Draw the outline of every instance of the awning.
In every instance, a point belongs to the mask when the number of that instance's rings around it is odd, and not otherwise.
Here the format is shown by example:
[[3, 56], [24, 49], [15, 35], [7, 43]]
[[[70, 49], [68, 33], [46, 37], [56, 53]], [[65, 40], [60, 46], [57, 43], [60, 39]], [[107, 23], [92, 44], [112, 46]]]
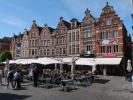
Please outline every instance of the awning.
[[[9, 60], [9, 64], [25, 64], [23, 65], [28, 64], [36, 63], [45, 65], [52, 64], [63, 63], [60, 61], [58, 61], [54, 59], [45, 57], [44, 58], [30, 59], [21, 59], [13, 60]], [[6, 62], [2, 62], [5, 64], [6, 64]]]
[[76, 65], [88, 65], [92, 66], [97, 65], [95, 63], [95, 59], [93, 58], [80, 58], [76, 60]]
[[36, 63], [43, 64], [43, 65], [54, 64], [59, 64], [63, 62], [59, 61], [58, 61], [54, 59], [45, 57], [43, 58], [38, 58], [36, 61]]
[[[9, 64], [13, 64], [17, 62], [14, 62], [17, 60], [9, 60]], [[6, 64], [6, 60], [5, 62], [1, 62], [4, 64]]]
[[14, 62], [17, 64], [29, 64], [36, 63], [36, 59], [18, 59]]
[[123, 58], [96, 58], [95, 60], [97, 65], [119, 65], [122, 59]]
[[[53, 58], [55, 59], [62, 62], [62, 63], [67, 64], [71, 64], [73, 59], [73, 57], [67, 57], [65, 58]], [[74, 57], [74, 60], [78, 59], [80, 57]]]

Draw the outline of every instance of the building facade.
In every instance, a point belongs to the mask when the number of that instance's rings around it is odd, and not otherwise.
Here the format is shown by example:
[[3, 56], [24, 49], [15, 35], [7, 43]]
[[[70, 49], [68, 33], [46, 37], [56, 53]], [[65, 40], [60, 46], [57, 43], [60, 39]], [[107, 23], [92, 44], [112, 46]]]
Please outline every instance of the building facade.
[[10, 46], [10, 52], [12, 56], [13, 59], [16, 59], [21, 58], [21, 46], [23, 34], [22, 36], [21, 32], [18, 36], [14, 34], [14, 36], [12, 38]]
[[71, 25], [69, 26], [71, 26], [69, 30], [68, 29], [67, 38], [67, 56], [80, 56], [80, 52], [81, 54], [80, 50], [81, 46], [80, 48], [81, 44], [80, 46], [81, 37], [80, 39], [81, 35], [81, 31], [80, 33], [81, 28], [81, 24], [77, 19], [73, 18], [71, 21]]
[[95, 55], [96, 51], [94, 50], [96, 50], [95, 45], [96, 47], [95, 43], [95, 39], [96, 33], [95, 34], [96, 26], [96, 22], [95, 18], [91, 15], [90, 11], [88, 9], [85, 11], [85, 15], [82, 22], [81, 27], [81, 54], [87, 54], [91, 55], [91, 54]]
[[22, 58], [28, 58], [29, 56], [29, 54], [28, 43], [29, 45], [28, 40], [28, 35], [29, 33], [26, 28], [24, 32], [23, 31], [23, 36], [21, 44], [21, 49], [20, 53], [21, 51], [20, 56]]
[[122, 21], [115, 12], [112, 6], [110, 6], [107, 4], [103, 9], [96, 27], [96, 42], [97, 40], [96, 47], [96, 55], [99, 56], [110, 56], [114, 57], [119, 56], [124, 56], [124, 52], [127, 52], [123, 49], [126, 49], [127, 40], [126, 42], [127, 36], [127, 32], [124, 26]]
[[[130, 36], [128, 34], [123, 22], [120, 18], [116, 13], [112, 6], [111, 6], [107, 3], [105, 7], [102, 10], [100, 17], [96, 19], [87, 8], [86, 12], [85, 10], [85, 15], [82, 21], [80, 22], [76, 19], [74, 18], [69, 22], [63, 19], [63, 17], [60, 17], [57, 27], [54, 29], [50, 27], [46, 24], [42, 27], [38, 26], [35, 20], [34, 20], [30, 29], [29, 30], [25, 30], [22, 36], [16, 37], [14, 36], [12, 39], [11, 46], [11, 50], [12, 56], [13, 58], [17, 56], [20, 54], [20, 58], [26, 58], [47, 57], [58, 57], [62, 58], [63, 57], [67, 57], [78, 56], [78, 57], [82, 56], [82, 57], [87, 55], [87, 57], [91, 56], [96, 57], [101, 57], [105, 58], [110, 57], [124, 57], [125, 61], [125, 64], [127, 59], [131, 59], [131, 53], [129, 52], [131, 47], [128, 44], [128, 42], [131, 42]], [[21, 54], [17, 52], [19, 45]]]
[[5, 38], [0, 39], [0, 53], [4, 52], [5, 51], [10, 51], [10, 46], [11, 38], [7, 37], [3, 37]]

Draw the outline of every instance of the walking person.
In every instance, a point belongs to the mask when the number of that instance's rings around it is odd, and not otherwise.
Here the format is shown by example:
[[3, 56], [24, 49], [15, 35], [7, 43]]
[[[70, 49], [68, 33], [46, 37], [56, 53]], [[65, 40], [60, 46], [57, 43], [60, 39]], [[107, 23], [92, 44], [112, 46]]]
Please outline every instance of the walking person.
[[33, 68], [31, 68], [29, 72], [29, 80], [32, 81], [33, 81]]
[[7, 74], [7, 90], [9, 87], [9, 85], [10, 83], [13, 90], [13, 77], [14, 79], [13, 71], [10, 67], [9, 70]]
[[0, 85], [2, 85], [2, 82], [3, 72], [0, 68]]
[[6, 66], [4, 69], [4, 73], [5, 83], [7, 82], [7, 75], [9, 70]]
[[33, 79], [34, 87], [37, 87], [38, 83], [39, 71], [36, 65], [33, 70]]
[[20, 70], [17, 70], [14, 75], [14, 82], [15, 80], [14, 85], [15, 90], [16, 89], [20, 89], [21, 87], [21, 82], [22, 78]]

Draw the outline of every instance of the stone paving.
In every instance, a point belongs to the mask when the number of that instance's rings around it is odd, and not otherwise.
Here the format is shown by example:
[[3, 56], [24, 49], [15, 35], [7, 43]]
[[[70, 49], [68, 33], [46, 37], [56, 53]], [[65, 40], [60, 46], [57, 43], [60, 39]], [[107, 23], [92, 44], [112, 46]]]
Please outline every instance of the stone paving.
[[60, 91], [61, 87], [51, 88], [53, 89], [47, 89], [42, 86], [36, 87], [36, 88], [29, 84], [23, 84], [23, 88], [20, 90], [18, 90], [6, 89], [5, 86], [1, 86], [0, 89], [0, 100], [133, 100], [133, 94], [132, 89], [131, 82], [125, 81], [125, 79], [124, 77], [112, 76], [98, 76], [98, 77], [95, 82], [91, 85], [87, 87], [78, 87], [78, 89], [71, 92], [64, 92]]

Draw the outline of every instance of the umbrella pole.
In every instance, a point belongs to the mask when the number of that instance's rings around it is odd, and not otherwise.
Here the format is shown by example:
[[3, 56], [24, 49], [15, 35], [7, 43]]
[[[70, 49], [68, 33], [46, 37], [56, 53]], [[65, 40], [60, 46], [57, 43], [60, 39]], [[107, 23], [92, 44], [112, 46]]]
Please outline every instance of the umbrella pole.
[[74, 75], [75, 65], [75, 61], [73, 56], [71, 66], [71, 77], [73, 81]]
[[107, 71], [106, 64], [103, 69], [103, 75], [106, 76], [107, 75]]
[[55, 62], [55, 71], [57, 71], [57, 64]]
[[[63, 65], [64, 64], [60, 63], [60, 75], [63, 71]], [[62, 63], [62, 60], [61, 61]]]

